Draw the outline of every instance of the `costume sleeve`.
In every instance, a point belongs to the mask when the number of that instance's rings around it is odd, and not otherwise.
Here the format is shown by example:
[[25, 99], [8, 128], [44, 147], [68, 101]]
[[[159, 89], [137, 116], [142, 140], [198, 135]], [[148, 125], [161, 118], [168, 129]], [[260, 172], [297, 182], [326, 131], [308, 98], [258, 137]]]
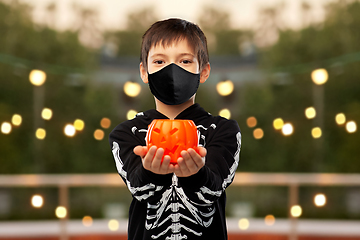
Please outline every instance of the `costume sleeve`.
[[200, 204], [211, 204], [218, 199], [232, 182], [239, 163], [239, 159], [241, 144], [241, 135], [239, 127], [236, 121], [232, 120], [227, 121], [223, 124], [218, 124], [216, 129], [208, 129], [214, 133], [208, 135], [207, 143], [205, 145], [207, 152], [205, 159], [205, 166], [199, 170], [199, 172], [189, 177], [180, 177], [179, 182], [189, 199]]
[[139, 145], [144, 146], [146, 145], [143, 132], [141, 135], [135, 128], [132, 129], [124, 124], [120, 124], [109, 134], [109, 141], [112, 151], [118, 172], [133, 196], [135, 198], [139, 201], [152, 201], [162, 197], [160, 196], [172, 182], [172, 174], [162, 175], [156, 174], [149, 171], [144, 168], [143, 167], [141, 158], [133, 152], [134, 147]]

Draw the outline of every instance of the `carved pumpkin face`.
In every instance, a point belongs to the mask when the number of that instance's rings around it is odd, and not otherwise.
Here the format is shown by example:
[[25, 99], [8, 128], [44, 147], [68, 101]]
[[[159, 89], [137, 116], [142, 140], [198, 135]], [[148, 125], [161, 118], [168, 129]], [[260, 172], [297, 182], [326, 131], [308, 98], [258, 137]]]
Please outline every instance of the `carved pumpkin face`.
[[154, 145], [159, 148], [164, 148], [164, 156], [168, 154], [171, 158], [171, 163], [176, 164], [182, 150], [186, 150], [191, 147], [197, 151], [198, 141], [198, 137], [197, 130], [196, 126], [192, 120], [176, 120], [154, 119], [148, 128], [148, 131], [146, 137], [146, 141], [148, 149]]

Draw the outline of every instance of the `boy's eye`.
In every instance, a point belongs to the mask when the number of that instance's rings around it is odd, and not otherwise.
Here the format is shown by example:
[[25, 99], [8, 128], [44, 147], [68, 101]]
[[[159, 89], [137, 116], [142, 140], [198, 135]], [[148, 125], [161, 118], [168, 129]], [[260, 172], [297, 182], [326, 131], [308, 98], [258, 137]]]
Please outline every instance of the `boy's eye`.
[[182, 63], [187, 64], [191, 63], [191, 61], [189, 60], [182, 60]]
[[153, 62], [156, 64], [163, 64], [165, 62], [161, 60], [157, 60]]

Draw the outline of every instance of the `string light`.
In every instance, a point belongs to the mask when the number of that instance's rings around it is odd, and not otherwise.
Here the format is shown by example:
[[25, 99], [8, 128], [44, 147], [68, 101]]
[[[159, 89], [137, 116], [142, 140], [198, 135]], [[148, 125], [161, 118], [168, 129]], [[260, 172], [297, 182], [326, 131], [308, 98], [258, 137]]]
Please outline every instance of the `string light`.
[[11, 124], [8, 122], [3, 122], [1, 126], [1, 132], [4, 134], [9, 134], [11, 132], [12, 128]]
[[231, 115], [231, 113], [229, 109], [225, 108], [225, 109], [220, 110], [219, 115], [220, 116], [225, 118], [230, 119]]
[[273, 126], [275, 130], [279, 130], [282, 129], [282, 128], [284, 124], [284, 122], [282, 118], [276, 118], [273, 122]]
[[265, 223], [267, 226], [271, 226], [275, 224], [275, 217], [272, 215], [267, 215], [265, 218]]
[[141, 85], [139, 83], [130, 81], [127, 81], [124, 85], [124, 91], [126, 95], [130, 97], [134, 97], [138, 96], [141, 91]]
[[252, 117], [247, 118], [247, 123], [248, 127], [250, 127], [251, 128], [256, 126], [257, 124], [257, 119], [256, 118], [252, 116]]
[[134, 118], [135, 118], [135, 117], [138, 112], [136, 110], [132, 110], [132, 109], [128, 111], [126, 117], [127, 115], [127, 119], [130, 120]]
[[340, 113], [335, 116], [335, 120], [338, 125], [342, 125], [346, 122], [346, 118], [345, 114], [341, 113]]
[[302, 213], [302, 209], [301, 206], [297, 205], [295, 205], [291, 207], [291, 215], [294, 217], [300, 217]]
[[325, 205], [326, 203], [326, 196], [323, 194], [317, 194], [316, 196], [315, 194], [314, 201], [314, 202], [317, 207], [321, 207]]
[[64, 129], [64, 131], [65, 135], [69, 137], [73, 137], [75, 135], [76, 131], [75, 127], [71, 124], [67, 124]]
[[41, 208], [43, 205], [44, 201], [42, 196], [40, 195], [33, 195], [31, 199], [31, 203], [33, 207], [37, 208]]
[[21, 115], [17, 114], [14, 114], [12, 117], [12, 124], [15, 126], [20, 126], [22, 122], [22, 118]]
[[292, 125], [291, 123], [287, 123], [283, 125], [282, 130], [283, 135], [288, 136], [292, 134], [294, 130]]
[[357, 126], [355, 121], [350, 121], [346, 123], [346, 129], [349, 133], [353, 133], [357, 131]]
[[52, 110], [48, 108], [44, 108], [42, 111], [41, 115], [44, 120], [49, 120], [51, 119], [53, 114]]
[[84, 121], [80, 119], [76, 119], [74, 122], [73, 127], [74, 125], [75, 130], [80, 131], [82, 131], [83, 130], [85, 125]]
[[311, 132], [312, 136], [312, 137], [316, 139], [321, 137], [322, 136], [322, 132], [321, 128], [317, 127], [316, 127], [314, 128], [313, 128]]
[[99, 141], [103, 139], [105, 134], [104, 135], [104, 131], [100, 129], [96, 129], [94, 132], [94, 137], [96, 140], [100, 140]]
[[305, 109], [305, 115], [308, 119], [312, 119], [315, 118], [316, 114], [316, 111], [314, 107], [309, 107]]
[[36, 70], [32, 70], [29, 75], [29, 79], [32, 84], [36, 86], [40, 86], [44, 84], [46, 80], [46, 73], [44, 71], [38, 70], [34, 69]]
[[216, 87], [218, 94], [222, 96], [226, 96], [230, 95], [233, 91], [234, 89], [234, 85], [232, 81], [230, 80], [224, 80], [226, 81], [221, 81], [218, 83], [217, 83]]
[[86, 227], [88, 227], [92, 226], [93, 222], [93, 220], [91, 216], [84, 216], [82, 220], [82, 224]]
[[312, 79], [315, 84], [320, 85], [321, 85], [327, 82], [328, 78], [328, 73], [326, 69], [320, 68], [322, 69], [317, 69], [313, 71], [312, 70], [311, 77]]
[[264, 134], [263, 130], [260, 128], [256, 128], [255, 130], [254, 128], [253, 135], [255, 139], [259, 139], [263, 138]]
[[55, 213], [56, 217], [62, 219], [66, 217], [67, 215], [67, 210], [66, 208], [62, 206], [58, 206], [55, 211]]
[[108, 223], [108, 227], [111, 231], [115, 231], [119, 229], [119, 222], [117, 220], [113, 219], [111, 221], [110, 219]]
[[100, 122], [101, 127], [106, 129], [110, 127], [111, 125], [111, 120], [108, 118], [102, 118]]
[[35, 135], [37, 139], [42, 140], [46, 137], [46, 130], [42, 128], [38, 128], [35, 133]]
[[250, 224], [248, 219], [244, 218], [240, 219], [238, 223], [239, 229], [243, 230], [247, 230], [248, 229]]

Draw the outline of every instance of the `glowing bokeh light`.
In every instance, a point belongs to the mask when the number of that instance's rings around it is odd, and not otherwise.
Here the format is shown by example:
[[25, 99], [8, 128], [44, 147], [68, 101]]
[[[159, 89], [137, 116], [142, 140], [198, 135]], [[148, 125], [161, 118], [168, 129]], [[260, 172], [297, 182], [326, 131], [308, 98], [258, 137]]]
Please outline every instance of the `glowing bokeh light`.
[[247, 118], [247, 122], [246, 120], [248, 127], [250, 127], [251, 128], [256, 126], [257, 124], [257, 119], [256, 118], [252, 116], [252, 117]]
[[35, 133], [36, 138], [40, 140], [41, 140], [45, 139], [46, 135], [46, 130], [42, 128], [38, 128]]
[[357, 131], [357, 126], [355, 121], [350, 121], [346, 123], [346, 129], [349, 133], [353, 133]]
[[82, 224], [86, 227], [88, 227], [92, 226], [93, 222], [93, 220], [91, 216], [84, 216], [82, 220]]
[[41, 208], [43, 205], [44, 201], [42, 196], [40, 195], [33, 195], [31, 199], [31, 203], [33, 207], [37, 208]]
[[71, 124], [67, 124], [64, 129], [64, 134], [69, 137], [73, 137], [75, 135], [76, 131], [75, 127]]
[[222, 81], [218, 83], [217, 82], [216, 89], [219, 95], [223, 96], [227, 96], [231, 94], [232, 93], [234, 89], [234, 85], [232, 81], [230, 80], [224, 80], [226, 81]]
[[275, 130], [279, 130], [282, 129], [282, 128], [284, 124], [284, 122], [282, 118], [276, 118], [273, 122], [273, 126]]
[[346, 122], [346, 118], [345, 114], [341, 113], [340, 113], [335, 116], [335, 120], [338, 125], [342, 125]]
[[119, 222], [117, 220], [113, 219], [109, 220], [108, 224], [108, 228], [112, 231], [117, 231], [119, 228]]
[[84, 121], [80, 119], [76, 119], [74, 122], [73, 127], [74, 125], [75, 130], [80, 131], [82, 131], [84, 129], [85, 125]]
[[123, 89], [126, 95], [130, 97], [134, 97], [138, 96], [141, 91], [141, 85], [139, 83], [130, 81], [128, 81], [124, 84], [124, 88]]
[[56, 217], [62, 219], [66, 217], [67, 215], [67, 210], [66, 208], [62, 206], [58, 206], [55, 211], [55, 213]]
[[259, 139], [263, 138], [264, 134], [263, 130], [260, 128], [256, 128], [255, 130], [254, 128], [253, 135], [255, 139]]
[[29, 75], [29, 79], [32, 84], [36, 86], [40, 86], [44, 84], [46, 80], [46, 73], [44, 71], [38, 70], [32, 70]]
[[294, 217], [300, 217], [302, 213], [302, 209], [301, 206], [297, 205], [295, 205], [291, 207], [291, 215]]
[[101, 127], [106, 129], [110, 127], [111, 125], [111, 120], [108, 118], [102, 118], [100, 122]]
[[42, 111], [41, 115], [44, 120], [49, 120], [51, 119], [53, 114], [52, 110], [48, 108], [44, 108]]
[[317, 207], [321, 207], [325, 205], [326, 203], [326, 196], [323, 194], [317, 194], [316, 196], [315, 194], [314, 201], [314, 202]]
[[220, 109], [219, 116], [223, 117], [227, 119], [230, 119], [231, 115], [231, 113], [229, 109], [226, 108], [221, 110]]
[[104, 131], [100, 129], [96, 129], [94, 132], [94, 137], [96, 140], [100, 140], [99, 141], [103, 139], [105, 134], [104, 135]]
[[267, 226], [271, 226], [275, 224], [275, 217], [272, 215], [267, 215], [265, 218], [265, 223]]
[[312, 70], [311, 77], [313, 82], [318, 85], [321, 85], [327, 82], [328, 78], [328, 73], [326, 69], [320, 68], [322, 69], [317, 69], [313, 71]]
[[311, 132], [312, 136], [312, 137], [316, 139], [321, 137], [322, 135], [322, 131], [320, 127], [317, 127], [313, 128]]
[[135, 118], [135, 117], [138, 112], [136, 110], [132, 110], [132, 109], [128, 111], [126, 117], [127, 115], [127, 119], [130, 120], [134, 118]]
[[294, 129], [291, 123], [287, 123], [283, 125], [282, 130], [283, 135], [288, 136], [292, 134], [294, 130]]
[[20, 126], [22, 122], [22, 118], [21, 115], [17, 114], [14, 114], [12, 117], [12, 124], [15, 126]]
[[247, 230], [248, 229], [250, 224], [248, 219], [244, 218], [243, 218], [239, 220], [238, 225], [239, 229], [243, 230]]
[[1, 132], [4, 134], [8, 134], [10, 133], [12, 129], [12, 125], [8, 122], [3, 122], [1, 126]]
[[308, 119], [312, 119], [315, 118], [316, 114], [316, 111], [314, 107], [309, 107], [305, 109], [305, 115]]

